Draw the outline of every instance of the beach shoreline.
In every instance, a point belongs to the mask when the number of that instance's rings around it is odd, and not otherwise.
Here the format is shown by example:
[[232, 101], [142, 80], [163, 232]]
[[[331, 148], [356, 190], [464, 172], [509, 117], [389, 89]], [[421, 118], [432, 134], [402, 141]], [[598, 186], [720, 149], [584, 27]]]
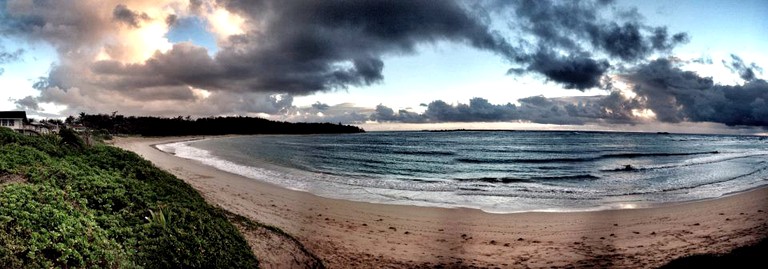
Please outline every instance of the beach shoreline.
[[445, 265], [451, 266], [506, 267], [595, 266], [630, 267], [656, 267], [682, 256], [703, 253], [723, 253], [740, 246], [752, 244], [765, 237], [768, 230], [768, 188], [759, 188], [715, 199], [669, 204], [648, 208], [574, 212], [533, 212], [508, 214], [488, 213], [478, 209], [411, 206], [367, 203], [326, 198], [302, 191], [292, 190], [222, 171], [195, 161], [181, 158], [158, 150], [155, 145], [208, 138], [208, 136], [158, 138], [118, 137], [113, 141], [114, 145], [138, 154], [193, 186], [211, 203], [259, 222], [279, 227], [300, 240], [331, 268], [356, 267], [404, 267]]

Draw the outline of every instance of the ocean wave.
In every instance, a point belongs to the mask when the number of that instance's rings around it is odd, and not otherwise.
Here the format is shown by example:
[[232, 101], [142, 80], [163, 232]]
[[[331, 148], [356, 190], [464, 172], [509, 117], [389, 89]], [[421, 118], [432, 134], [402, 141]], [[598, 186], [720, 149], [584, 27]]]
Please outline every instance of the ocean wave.
[[544, 176], [532, 177], [529, 179], [538, 180], [572, 180], [583, 179], [590, 180], [601, 179], [599, 178], [601, 177], [590, 174], [581, 174], [577, 175], [573, 175], [553, 176]]
[[[358, 167], [359, 176], [353, 176], [354, 172], [338, 174], [323, 172], [296, 171], [287, 167], [280, 167], [266, 164], [269, 168], [258, 167], [240, 164], [215, 156], [209, 151], [191, 146], [186, 141], [168, 144], [158, 145], [157, 148], [165, 152], [174, 152], [177, 157], [198, 161], [205, 165], [213, 167], [226, 172], [269, 183], [293, 190], [302, 191], [310, 191], [328, 197], [349, 196], [356, 197], [355, 193], [361, 188], [377, 188], [393, 190], [418, 191], [454, 191], [456, 186], [442, 186], [438, 180], [430, 182], [436, 184], [423, 184], [428, 180], [419, 180], [419, 186], [414, 186], [415, 180], [409, 182], [383, 178], [371, 178], [370, 175], [381, 174], [382, 170], [362, 167]], [[363, 201], [367, 200], [363, 198], [354, 198]]]
[[456, 178], [452, 179], [461, 182], [475, 182], [496, 183], [519, 183], [534, 182], [529, 179], [520, 178], [512, 177], [479, 177], [475, 178]]
[[487, 190], [479, 188], [465, 187], [459, 187], [458, 190], [461, 191], [471, 191], [482, 192], [486, 192]]
[[353, 163], [362, 165], [381, 164], [392, 164], [393, 162], [384, 158], [376, 158], [373, 156], [357, 156], [347, 157], [335, 156], [331, 156], [327, 158], [332, 158], [336, 161], [340, 161]]
[[404, 167], [399, 169], [393, 170], [389, 170], [387, 171], [391, 174], [405, 176], [411, 176], [417, 174], [428, 174], [435, 173], [435, 170], [426, 168], [406, 168]]
[[248, 178], [261, 180], [295, 190], [305, 190], [298, 184], [290, 185], [289, 180], [283, 180], [286, 178], [285, 174], [277, 171], [265, 169], [239, 164], [231, 161], [225, 160], [215, 156], [206, 150], [190, 146], [188, 141], [159, 145], [155, 146], [162, 151], [167, 152], [172, 152], [178, 157], [198, 161], [205, 165], [213, 167], [223, 171], [243, 176]]
[[768, 162], [760, 163], [768, 154], [768, 146], [745, 138], [693, 137], [694, 142], [673, 141], [673, 138], [687, 138], [687, 135], [630, 135], [593, 133], [580, 135], [577, 140], [561, 138], [561, 134], [540, 133], [500, 134], [493, 132], [434, 134], [418, 133], [372, 133], [353, 136], [268, 136], [255, 138], [189, 143], [189, 147], [211, 150], [190, 155], [186, 146], [170, 149], [164, 146], [157, 147], [181, 157], [186, 156], [217, 168], [238, 174], [290, 188], [309, 191], [320, 196], [360, 201], [426, 205], [474, 207], [497, 212], [515, 212], [556, 208], [570, 210], [582, 208], [612, 208], [611, 204], [625, 202], [670, 202], [713, 197], [743, 189], [747, 186], [768, 184], [763, 178], [768, 177]]
[[625, 164], [624, 166], [620, 168], [610, 169], [602, 169], [599, 171], [604, 172], [633, 172], [642, 170], [636, 167], [630, 164]]
[[[657, 195], [661, 193], [670, 192], [675, 192], [687, 190], [698, 189], [703, 187], [712, 185], [725, 183], [745, 178], [759, 173], [768, 170], [768, 166], [764, 166], [759, 168], [743, 174], [722, 179], [718, 180], [704, 182], [696, 184], [692, 184], [676, 187], [663, 188], [659, 188], [649, 189], [645, 191], [637, 191], [624, 193], [612, 194], [607, 194], [606, 196], [618, 197], [622, 196], [633, 195]], [[762, 162], [759, 164], [764, 164], [767, 162]]]
[[673, 153], [660, 152], [644, 153], [619, 153], [607, 154], [601, 155], [601, 158], [629, 158], [652, 157], [657, 157], [680, 156], [702, 155], [713, 154], [719, 154], [719, 151], [707, 151], [705, 152], [695, 152]]
[[718, 158], [708, 157], [684, 161], [679, 163], [667, 164], [644, 166], [636, 166], [629, 164], [624, 165], [623, 167], [611, 169], [604, 169], [599, 171], [604, 172], [616, 172], [639, 171], [669, 169], [693, 166], [711, 164], [745, 158], [764, 156], [768, 155], [768, 152], [759, 152], [735, 153], [724, 154]]
[[530, 163], [570, 163], [589, 162], [607, 159], [630, 159], [648, 157], [661, 157], [682, 156], [705, 155], [710, 155], [719, 154], [719, 151], [707, 151], [705, 152], [700, 152], [666, 153], [662, 152], [642, 153], [614, 153], [580, 157], [563, 157], [541, 158], [476, 158], [470, 157], [456, 158], [455, 161], [460, 163], [477, 164], [481, 164], [485, 163], [490, 164], [508, 164], [519, 163], [523, 164]]
[[453, 180], [461, 182], [473, 182], [496, 183], [502, 183], [506, 184], [511, 183], [530, 183], [542, 181], [548, 181], [571, 180], [595, 180], [601, 178], [591, 174], [581, 174], [579, 175], [571, 175], [551, 176], [547, 176], [519, 177], [484, 177], [462, 178], [454, 178]]
[[[479, 150], [484, 152], [499, 153], [533, 153], [556, 154], [571, 154], [574, 152], [570, 150], [543, 149], [531, 149], [509, 148], [484, 148]], [[605, 150], [583, 150], [579, 153], [597, 153], [602, 152]]]
[[455, 161], [460, 163], [475, 164], [503, 164], [526, 163], [556, 163], [579, 162], [583, 162], [592, 161], [597, 158], [591, 157], [584, 157], [562, 158], [547, 158], [543, 159], [523, 158], [510, 158], [506, 159], [498, 158], [468, 158], [456, 158]]
[[592, 196], [580, 191], [574, 190], [562, 189], [558, 190], [554, 189], [526, 189], [513, 193], [498, 192], [490, 190], [484, 190], [480, 191], [472, 190], [458, 190], [455, 194], [459, 196], [475, 196], [498, 197], [508, 197], [518, 199], [522, 198], [531, 199], [542, 201], [555, 199], [559, 200], [576, 201], [597, 201], [602, 198], [593, 196]]
[[395, 154], [412, 155], [416, 155], [437, 156], [452, 156], [457, 154], [455, 152], [445, 151], [441, 151], [419, 150], [414, 150], [410, 151], [402, 150], [395, 150], [391, 152]]

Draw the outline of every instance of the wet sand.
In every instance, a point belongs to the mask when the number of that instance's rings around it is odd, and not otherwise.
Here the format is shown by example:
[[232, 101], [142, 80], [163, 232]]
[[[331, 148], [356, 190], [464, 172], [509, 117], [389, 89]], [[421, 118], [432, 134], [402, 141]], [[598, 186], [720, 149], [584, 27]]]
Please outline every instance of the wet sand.
[[184, 159], [157, 150], [152, 145], [192, 139], [188, 137], [148, 138], [128, 137], [114, 139], [114, 145], [138, 154], [193, 186], [212, 204], [259, 222], [275, 226], [294, 236], [330, 268], [392, 268], [445, 266], [450, 267], [587, 267], [612, 267], [623, 268], [656, 267], [682, 256], [704, 253], [724, 253], [740, 246], [752, 244], [768, 235], [768, 188], [762, 188], [717, 199], [667, 205], [654, 208], [568, 213], [532, 213], [492, 214], [473, 209], [388, 205], [323, 198], [309, 193], [290, 190], [216, 169], [192, 160]]

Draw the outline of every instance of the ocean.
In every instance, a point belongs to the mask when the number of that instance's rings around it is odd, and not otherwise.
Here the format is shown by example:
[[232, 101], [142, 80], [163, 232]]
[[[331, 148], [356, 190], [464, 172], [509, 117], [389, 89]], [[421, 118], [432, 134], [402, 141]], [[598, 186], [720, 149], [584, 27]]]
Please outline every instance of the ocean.
[[540, 211], [555, 212], [647, 207], [668, 203], [714, 198], [751, 189], [768, 183], [768, 140], [763, 137], [745, 136], [594, 132], [508, 131], [452, 131], [448, 132], [374, 132], [355, 134], [321, 135], [266, 135], [217, 138], [158, 145], [159, 149], [183, 158], [195, 160], [222, 170], [291, 189], [309, 192], [325, 197], [377, 203], [448, 207], [469, 207], [495, 213]]

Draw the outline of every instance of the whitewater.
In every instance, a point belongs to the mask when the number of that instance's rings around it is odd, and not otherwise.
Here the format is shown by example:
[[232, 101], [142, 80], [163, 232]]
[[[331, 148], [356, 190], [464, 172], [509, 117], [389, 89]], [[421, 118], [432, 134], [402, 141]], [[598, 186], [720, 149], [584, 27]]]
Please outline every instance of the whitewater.
[[375, 132], [356, 134], [318, 135], [271, 135], [216, 138], [157, 145], [158, 149], [180, 157], [195, 160], [225, 171], [299, 191], [304, 191], [331, 198], [378, 203], [448, 207], [468, 207], [496, 213], [543, 211], [560, 212], [649, 207], [662, 204], [716, 198], [762, 186], [768, 183], [768, 141], [764, 137], [748, 136], [594, 132], [507, 131], [458, 131], [454, 132]]

